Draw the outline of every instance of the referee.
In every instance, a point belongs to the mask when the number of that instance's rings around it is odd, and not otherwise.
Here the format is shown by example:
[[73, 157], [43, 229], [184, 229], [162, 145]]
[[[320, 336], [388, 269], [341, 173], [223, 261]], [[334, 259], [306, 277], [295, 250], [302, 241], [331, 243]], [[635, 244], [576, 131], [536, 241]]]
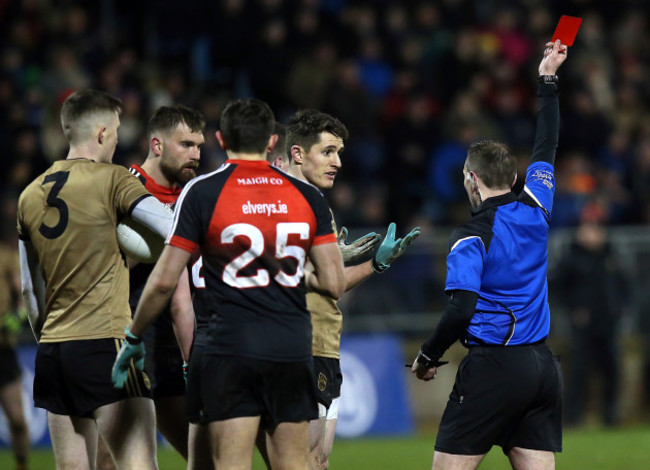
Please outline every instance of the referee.
[[500, 445], [515, 469], [554, 469], [556, 452], [560, 452], [562, 443], [561, 416], [562, 379], [559, 363], [544, 342], [549, 333], [550, 315], [547, 298], [547, 243], [555, 184], [553, 167], [559, 132], [559, 110], [556, 72], [567, 56], [567, 47], [559, 41], [547, 43], [539, 68], [537, 130], [530, 164], [527, 170], [525, 188], [519, 196], [511, 191], [516, 179], [516, 159], [504, 144], [491, 141], [478, 142], [470, 146], [463, 169], [464, 183], [472, 208], [472, 218], [452, 234], [447, 262], [446, 291], [450, 297], [448, 308], [433, 334], [423, 345], [411, 369], [419, 379], [430, 380], [436, 377], [436, 362], [458, 338], [470, 349], [458, 368], [455, 383], [441, 421], [434, 452], [433, 469], [475, 469], [493, 445]]

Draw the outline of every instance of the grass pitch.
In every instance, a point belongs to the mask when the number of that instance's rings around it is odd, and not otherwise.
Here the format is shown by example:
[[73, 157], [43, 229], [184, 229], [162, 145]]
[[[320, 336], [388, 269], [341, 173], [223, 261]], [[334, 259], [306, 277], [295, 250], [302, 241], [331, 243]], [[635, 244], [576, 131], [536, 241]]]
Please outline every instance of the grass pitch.
[[[564, 452], [557, 455], [557, 470], [625, 470], [650, 468], [650, 453], [648, 449], [650, 442], [650, 426], [613, 429], [579, 429], [566, 431], [564, 437]], [[430, 470], [435, 434], [425, 433], [403, 438], [384, 438], [349, 440], [336, 440], [330, 464], [331, 470]], [[185, 462], [170, 448], [161, 448], [158, 453], [160, 470], [180, 470], [185, 468]], [[51, 450], [35, 449], [31, 452], [30, 470], [53, 470], [55, 466]], [[479, 466], [479, 470], [501, 470], [510, 468], [507, 459], [498, 447], [493, 449]], [[3, 449], [0, 453], [0, 469], [13, 469], [13, 464], [11, 452]], [[257, 455], [252, 470], [265, 470], [264, 466]]]

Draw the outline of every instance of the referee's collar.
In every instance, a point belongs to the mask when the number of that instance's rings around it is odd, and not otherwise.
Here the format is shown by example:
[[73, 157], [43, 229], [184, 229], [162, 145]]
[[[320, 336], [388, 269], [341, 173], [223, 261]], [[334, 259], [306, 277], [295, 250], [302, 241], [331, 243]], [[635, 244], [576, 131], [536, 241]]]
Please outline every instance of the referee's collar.
[[471, 209], [472, 215], [476, 215], [486, 210], [499, 206], [511, 203], [516, 201], [517, 197], [515, 193], [511, 191], [502, 195], [491, 197], [482, 202], [478, 207]]

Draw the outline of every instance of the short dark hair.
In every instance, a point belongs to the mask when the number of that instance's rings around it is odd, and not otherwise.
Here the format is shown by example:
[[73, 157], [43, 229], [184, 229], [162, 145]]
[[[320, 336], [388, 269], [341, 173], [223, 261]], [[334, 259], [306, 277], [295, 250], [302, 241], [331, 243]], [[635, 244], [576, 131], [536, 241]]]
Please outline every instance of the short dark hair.
[[69, 142], [76, 138], [75, 133], [74, 125], [82, 119], [92, 113], [111, 112], [121, 114], [122, 110], [122, 101], [106, 92], [90, 89], [78, 91], [70, 95], [63, 103], [60, 114], [63, 131]]
[[348, 130], [342, 122], [330, 115], [314, 109], [305, 109], [297, 111], [291, 118], [287, 130], [287, 136], [286, 147], [288, 151], [292, 146], [298, 145], [307, 151], [314, 145], [320, 141], [320, 133], [326, 132], [340, 138], [344, 141], [348, 138]]
[[269, 140], [274, 131], [275, 119], [272, 109], [265, 102], [252, 98], [232, 100], [225, 107], [221, 115], [220, 129], [222, 137], [227, 148], [235, 152], [252, 153], [265, 153]]
[[286, 126], [281, 123], [276, 121], [275, 124], [273, 134], [278, 135], [278, 140], [272, 151], [268, 153], [267, 158], [268, 162], [273, 162], [278, 156], [282, 156], [283, 159], [287, 159], [286, 137], [287, 135]]
[[206, 125], [206, 119], [202, 113], [192, 108], [182, 105], [177, 105], [173, 106], [162, 106], [157, 109], [149, 120], [147, 128], [149, 136], [156, 131], [172, 132], [179, 124], [186, 124], [189, 129], [195, 133], [203, 133]]
[[503, 189], [512, 187], [513, 180], [517, 171], [517, 162], [516, 157], [512, 154], [507, 146], [503, 143], [489, 140], [485, 140], [474, 143], [469, 147], [465, 165], [467, 171], [474, 171], [482, 180], [489, 189]]

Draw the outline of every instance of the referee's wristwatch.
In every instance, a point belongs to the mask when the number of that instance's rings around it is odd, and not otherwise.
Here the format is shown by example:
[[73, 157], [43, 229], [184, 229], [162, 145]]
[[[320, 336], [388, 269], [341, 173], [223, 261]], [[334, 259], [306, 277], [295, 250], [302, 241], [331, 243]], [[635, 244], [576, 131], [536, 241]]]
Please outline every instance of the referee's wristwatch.
[[426, 369], [429, 369], [436, 366], [437, 361], [433, 359], [428, 356], [421, 350], [420, 350], [415, 360], [416, 363], [420, 366]]
[[542, 84], [553, 84], [557, 85], [559, 80], [557, 76], [558, 75], [540, 75], [538, 78], [538, 82]]

